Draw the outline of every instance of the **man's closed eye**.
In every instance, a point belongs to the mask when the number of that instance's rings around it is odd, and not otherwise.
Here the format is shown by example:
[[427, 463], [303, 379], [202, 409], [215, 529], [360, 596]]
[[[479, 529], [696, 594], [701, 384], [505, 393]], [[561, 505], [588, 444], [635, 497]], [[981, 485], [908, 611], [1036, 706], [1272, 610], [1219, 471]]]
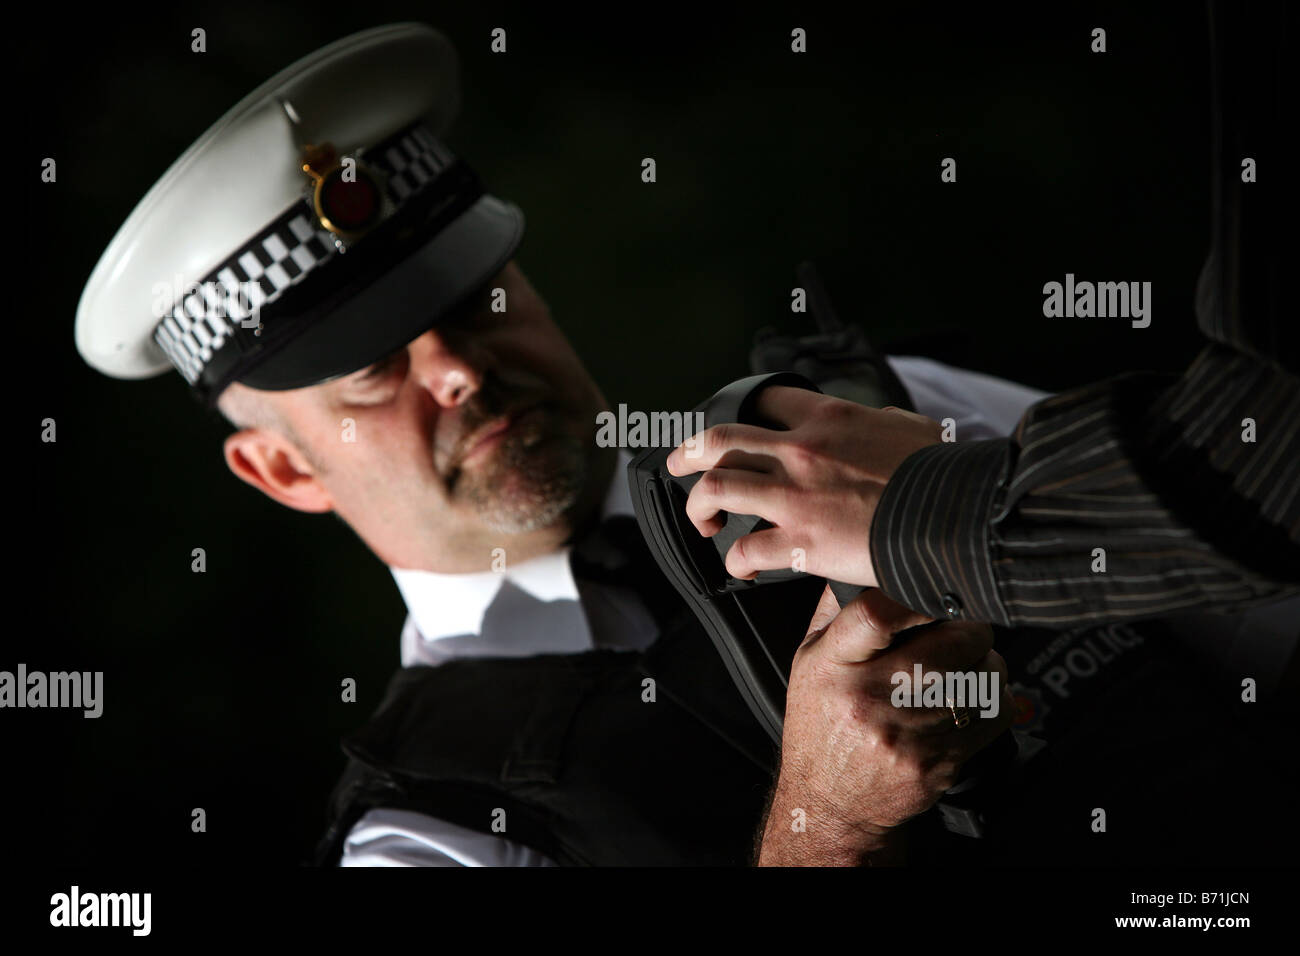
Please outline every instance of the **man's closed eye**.
[[371, 365], [358, 376], [358, 381], [367, 382], [383, 379], [399, 365], [406, 353], [404, 348]]

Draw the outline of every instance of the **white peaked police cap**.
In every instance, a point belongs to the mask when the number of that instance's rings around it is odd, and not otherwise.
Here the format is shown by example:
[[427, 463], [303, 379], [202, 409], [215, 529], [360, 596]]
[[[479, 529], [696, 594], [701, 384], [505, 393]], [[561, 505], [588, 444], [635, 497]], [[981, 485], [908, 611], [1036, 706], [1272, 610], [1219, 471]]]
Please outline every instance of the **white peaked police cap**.
[[88, 365], [112, 377], [139, 380], [175, 367], [209, 406], [231, 381], [270, 391], [306, 387], [352, 372], [394, 351], [473, 299], [515, 254], [525, 223], [519, 208], [485, 193], [476, 175], [439, 140], [460, 106], [456, 52], [440, 33], [423, 24], [401, 23], [356, 33], [301, 59], [249, 94], [194, 143], [147, 193], [111, 241], [85, 286], [76, 315], [75, 344]]

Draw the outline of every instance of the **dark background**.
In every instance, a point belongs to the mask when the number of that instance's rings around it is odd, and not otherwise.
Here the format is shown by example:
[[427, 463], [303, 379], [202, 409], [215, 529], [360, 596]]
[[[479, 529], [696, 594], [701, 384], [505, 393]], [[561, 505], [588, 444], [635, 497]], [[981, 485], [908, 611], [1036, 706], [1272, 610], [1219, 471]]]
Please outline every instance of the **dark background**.
[[[808, 256], [824, 261], [838, 308], [890, 352], [917, 352], [1056, 391], [1131, 369], [1180, 370], [1199, 345], [1191, 303], [1209, 228], [1208, 40], [1202, 5], [1044, 5], [1025, 14], [937, 8], [855, 14], [798, 6], [771, 10], [617, 7], [571, 16], [545, 8], [374, 3], [180, 6], [166, 13], [66, 13], [48, 4], [15, 40], [22, 135], [8, 147], [26, 189], [25, 219], [9, 232], [25, 247], [22, 314], [9, 318], [21, 363], [10, 373], [19, 429], [9, 585], [12, 617], [0, 669], [105, 671], [104, 716], [86, 721], [79, 712], [7, 710], [0, 717], [11, 820], [49, 863], [296, 864], [322, 829], [324, 797], [343, 764], [336, 739], [368, 716], [397, 660], [404, 607], [388, 572], [339, 521], [287, 511], [231, 477], [220, 458], [221, 427], [199, 412], [177, 373], [138, 383], [106, 379], [85, 366], [73, 347], [73, 318], [82, 286], [117, 227], [173, 159], [243, 95], [295, 59], [355, 30], [398, 20], [422, 19], [447, 33], [462, 55], [463, 111], [445, 138], [497, 194], [520, 204], [529, 221], [519, 260], [611, 400], [644, 409], [685, 409], [747, 370], [749, 340], [760, 325], [787, 323], [794, 264]], [[1041, 286], [1069, 272], [1083, 279], [1153, 282], [1153, 323], [1044, 319]], [[808, 29], [809, 53], [789, 52], [791, 27]], [[507, 28], [508, 54], [489, 53], [489, 30]], [[641, 157], [657, 158], [658, 183], [640, 183]], [[958, 183], [941, 184], [939, 161], [957, 158]], [[1092, 27], [1107, 29], [1108, 53], [1089, 52]], [[190, 53], [190, 29], [206, 28], [208, 53]], [[340, 702], [342, 678], [357, 678], [359, 703]], [[40, 161], [57, 159], [58, 183], [39, 183]], [[192, 808], [207, 809], [208, 833], [190, 833]], [[190, 572], [192, 548], [207, 549], [207, 574]], [[40, 421], [56, 419], [58, 443], [40, 442]]]

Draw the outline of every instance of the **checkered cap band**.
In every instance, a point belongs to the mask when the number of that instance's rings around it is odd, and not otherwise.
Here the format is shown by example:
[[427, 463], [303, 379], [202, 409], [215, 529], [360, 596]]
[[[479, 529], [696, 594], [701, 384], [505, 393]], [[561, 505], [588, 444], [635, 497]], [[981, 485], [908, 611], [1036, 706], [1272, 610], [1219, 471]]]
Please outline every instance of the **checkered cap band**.
[[[306, 194], [214, 269], [175, 304], [155, 328], [154, 340], [191, 386], [197, 382], [213, 355], [235, 337], [235, 327], [257, 328], [256, 314], [339, 253], [333, 235], [321, 227]], [[381, 172], [394, 211], [422, 192], [457, 160], [424, 126], [416, 125], [359, 154], [366, 164]]]

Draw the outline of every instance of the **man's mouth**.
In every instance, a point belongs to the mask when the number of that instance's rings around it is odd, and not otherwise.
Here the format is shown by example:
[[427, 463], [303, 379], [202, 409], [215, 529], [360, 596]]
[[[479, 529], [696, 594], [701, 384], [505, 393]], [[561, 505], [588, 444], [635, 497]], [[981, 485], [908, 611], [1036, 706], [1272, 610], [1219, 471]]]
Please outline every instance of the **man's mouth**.
[[459, 457], [458, 467], [463, 468], [491, 455], [520, 420], [538, 410], [540, 406], [536, 404], [518, 408], [489, 422], [474, 432], [464, 444], [464, 451]]
[[515, 416], [506, 416], [492, 422], [474, 434], [466, 444], [466, 450], [460, 459], [460, 467], [469, 465], [477, 460], [488, 455], [498, 446], [513, 423]]

